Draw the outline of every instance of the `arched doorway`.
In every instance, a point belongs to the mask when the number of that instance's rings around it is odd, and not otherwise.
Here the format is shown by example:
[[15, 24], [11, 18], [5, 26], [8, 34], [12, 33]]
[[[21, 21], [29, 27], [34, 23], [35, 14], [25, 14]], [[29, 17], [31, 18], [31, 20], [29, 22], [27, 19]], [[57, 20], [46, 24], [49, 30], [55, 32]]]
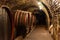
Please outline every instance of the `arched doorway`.
[[34, 15], [36, 18], [36, 22], [35, 20], [36, 26], [36, 27], [38, 26], [42, 26], [41, 25], [47, 28], [48, 28], [47, 25], [47, 17], [44, 11], [42, 10], [36, 10], [34, 11]]
[[35, 11], [35, 14], [34, 14], [36, 18], [36, 24], [39, 25], [47, 25], [46, 22], [46, 13], [45, 15], [44, 11], [40, 10]]

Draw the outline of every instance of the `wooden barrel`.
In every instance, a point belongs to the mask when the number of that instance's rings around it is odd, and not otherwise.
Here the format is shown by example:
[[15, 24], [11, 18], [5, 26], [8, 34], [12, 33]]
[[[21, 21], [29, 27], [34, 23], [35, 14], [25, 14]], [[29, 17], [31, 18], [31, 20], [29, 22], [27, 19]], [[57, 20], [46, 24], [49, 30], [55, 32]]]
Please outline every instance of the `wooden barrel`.
[[[17, 36], [15, 37], [20, 36], [22, 36], [23, 34], [23, 38], [25, 34], [25, 37], [27, 33], [29, 33], [30, 29], [31, 31], [31, 27], [33, 24], [33, 19], [34, 17], [31, 12], [24, 11], [18, 10], [17, 11], [15, 14], [14, 21], [15, 25], [16, 33]], [[28, 31], [28, 32], [27, 32], [27, 31]]]
[[9, 14], [5, 8], [1, 7], [0, 10], [0, 40], [11, 40], [11, 23], [10, 19], [8, 15]]

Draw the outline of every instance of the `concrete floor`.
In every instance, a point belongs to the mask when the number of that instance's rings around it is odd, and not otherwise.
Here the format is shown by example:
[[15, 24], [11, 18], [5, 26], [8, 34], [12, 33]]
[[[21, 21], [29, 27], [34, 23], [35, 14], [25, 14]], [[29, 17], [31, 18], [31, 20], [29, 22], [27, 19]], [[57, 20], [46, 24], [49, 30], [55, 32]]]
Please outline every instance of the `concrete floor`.
[[53, 39], [47, 30], [42, 26], [38, 27], [40, 26], [36, 27], [35, 31], [34, 29], [33, 32], [31, 32], [29, 36], [28, 36], [23, 40], [53, 40]]

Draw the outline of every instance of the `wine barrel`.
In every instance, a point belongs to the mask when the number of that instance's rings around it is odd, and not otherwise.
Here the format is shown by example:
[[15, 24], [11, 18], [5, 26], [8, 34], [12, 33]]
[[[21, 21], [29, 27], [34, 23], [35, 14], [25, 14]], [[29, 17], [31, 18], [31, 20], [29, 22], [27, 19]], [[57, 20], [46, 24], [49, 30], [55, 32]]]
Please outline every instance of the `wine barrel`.
[[16, 32], [16, 38], [17, 36], [21, 36], [25, 37], [27, 34], [28, 33], [30, 32], [31, 28], [31, 27], [33, 24], [34, 19], [33, 21], [34, 17], [31, 12], [25, 11], [17, 10], [14, 17], [14, 20]]
[[0, 8], [0, 40], [11, 40], [11, 24], [10, 19], [8, 15], [9, 14], [5, 8], [1, 7]]

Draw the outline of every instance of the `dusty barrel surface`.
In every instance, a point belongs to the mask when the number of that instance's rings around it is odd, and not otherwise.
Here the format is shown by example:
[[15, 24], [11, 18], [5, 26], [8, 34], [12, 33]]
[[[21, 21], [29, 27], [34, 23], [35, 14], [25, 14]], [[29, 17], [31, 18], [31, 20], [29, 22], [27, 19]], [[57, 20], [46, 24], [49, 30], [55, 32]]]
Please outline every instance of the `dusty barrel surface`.
[[21, 36], [25, 37], [28, 32], [29, 34], [30, 29], [31, 31], [31, 26], [33, 25], [34, 21], [33, 19], [34, 17], [31, 12], [24, 11], [18, 10], [17, 11], [15, 14], [14, 19], [16, 32], [16, 38], [17, 36]]
[[7, 10], [10, 11], [9, 10], [4, 8], [5, 7], [0, 7], [0, 40], [11, 40], [11, 22], [9, 16], [9, 12], [7, 12]]

